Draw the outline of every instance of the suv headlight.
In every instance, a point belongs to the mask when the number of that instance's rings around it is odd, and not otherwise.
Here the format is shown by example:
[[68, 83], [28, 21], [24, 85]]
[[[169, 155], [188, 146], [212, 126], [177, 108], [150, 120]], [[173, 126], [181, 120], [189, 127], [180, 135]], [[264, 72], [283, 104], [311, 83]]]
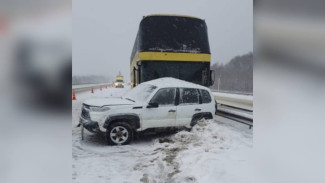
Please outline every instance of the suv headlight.
[[90, 107], [90, 111], [99, 112], [104, 112], [110, 110], [110, 108], [106, 106], [102, 106], [104, 107]]

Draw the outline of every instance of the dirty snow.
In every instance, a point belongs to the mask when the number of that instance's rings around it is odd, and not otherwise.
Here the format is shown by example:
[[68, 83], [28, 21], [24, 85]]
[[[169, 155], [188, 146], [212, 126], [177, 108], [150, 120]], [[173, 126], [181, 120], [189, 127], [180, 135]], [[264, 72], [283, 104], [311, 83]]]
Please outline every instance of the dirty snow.
[[96, 90], [94, 95], [89, 92], [77, 94], [77, 100], [72, 102], [73, 111], [72, 126], [72, 152], [73, 162], [72, 160], [73, 173], [72, 177], [74, 182], [83, 183], [111, 182], [115, 183], [124, 182], [187, 182], [240, 182], [244, 183], [249, 182], [253, 182], [252, 177], [252, 168], [250, 164], [253, 142], [253, 137], [252, 130], [248, 129], [246, 125], [240, 124], [224, 118], [216, 116], [213, 120], [201, 121], [189, 131], [180, 131], [177, 133], [168, 133], [145, 136], [141, 137], [129, 145], [123, 146], [108, 146], [103, 136], [85, 132], [85, 139], [81, 142], [80, 132], [80, 128], [76, 128], [83, 100], [94, 97], [113, 96], [119, 97], [125, 93], [128, 89], [111, 88], [102, 91]]

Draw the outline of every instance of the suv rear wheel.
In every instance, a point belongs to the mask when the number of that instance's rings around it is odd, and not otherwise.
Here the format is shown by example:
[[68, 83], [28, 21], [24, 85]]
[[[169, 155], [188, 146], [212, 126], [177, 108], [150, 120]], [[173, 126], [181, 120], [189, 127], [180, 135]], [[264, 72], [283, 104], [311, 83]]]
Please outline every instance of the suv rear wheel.
[[116, 122], [109, 126], [106, 132], [106, 136], [107, 140], [110, 145], [125, 145], [130, 143], [133, 138], [133, 132], [131, 127], [128, 123], [124, 122]]

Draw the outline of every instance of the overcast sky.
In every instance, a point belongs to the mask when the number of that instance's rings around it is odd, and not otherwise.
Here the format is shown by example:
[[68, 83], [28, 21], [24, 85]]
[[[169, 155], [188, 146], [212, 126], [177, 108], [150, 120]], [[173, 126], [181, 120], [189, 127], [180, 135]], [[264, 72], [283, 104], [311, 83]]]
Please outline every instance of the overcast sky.
[[218, 63], [227, 63], [235, 56], [244, 54], [253, 51], [253, 5], [252, 0], [165, 0], [158, 1], [150, 0], [98, 0], [94, 1], [88, 0], [73, 0], [73, 75], [102, 75], [115, 77], [120, 70], [125, 77], [126, 81], [129, 81], [130, 69], [130, 57], [139, 24], [143, 16], [151, 14], [180, 14], [194, 16], [205, 19], [208, 28], [208, 32], [211, 54], [211, 64]]

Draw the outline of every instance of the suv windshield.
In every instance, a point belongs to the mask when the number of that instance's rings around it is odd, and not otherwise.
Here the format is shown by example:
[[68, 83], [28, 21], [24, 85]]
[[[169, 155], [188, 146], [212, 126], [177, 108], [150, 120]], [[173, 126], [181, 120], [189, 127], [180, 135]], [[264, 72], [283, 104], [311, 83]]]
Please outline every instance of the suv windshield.
[[140, 84], [128, 92], [123, 98], [135, 101], [141, 101], [141, 102], [146, 100], [149, 96], [157, 87], [152, 85], [144, 84]]

